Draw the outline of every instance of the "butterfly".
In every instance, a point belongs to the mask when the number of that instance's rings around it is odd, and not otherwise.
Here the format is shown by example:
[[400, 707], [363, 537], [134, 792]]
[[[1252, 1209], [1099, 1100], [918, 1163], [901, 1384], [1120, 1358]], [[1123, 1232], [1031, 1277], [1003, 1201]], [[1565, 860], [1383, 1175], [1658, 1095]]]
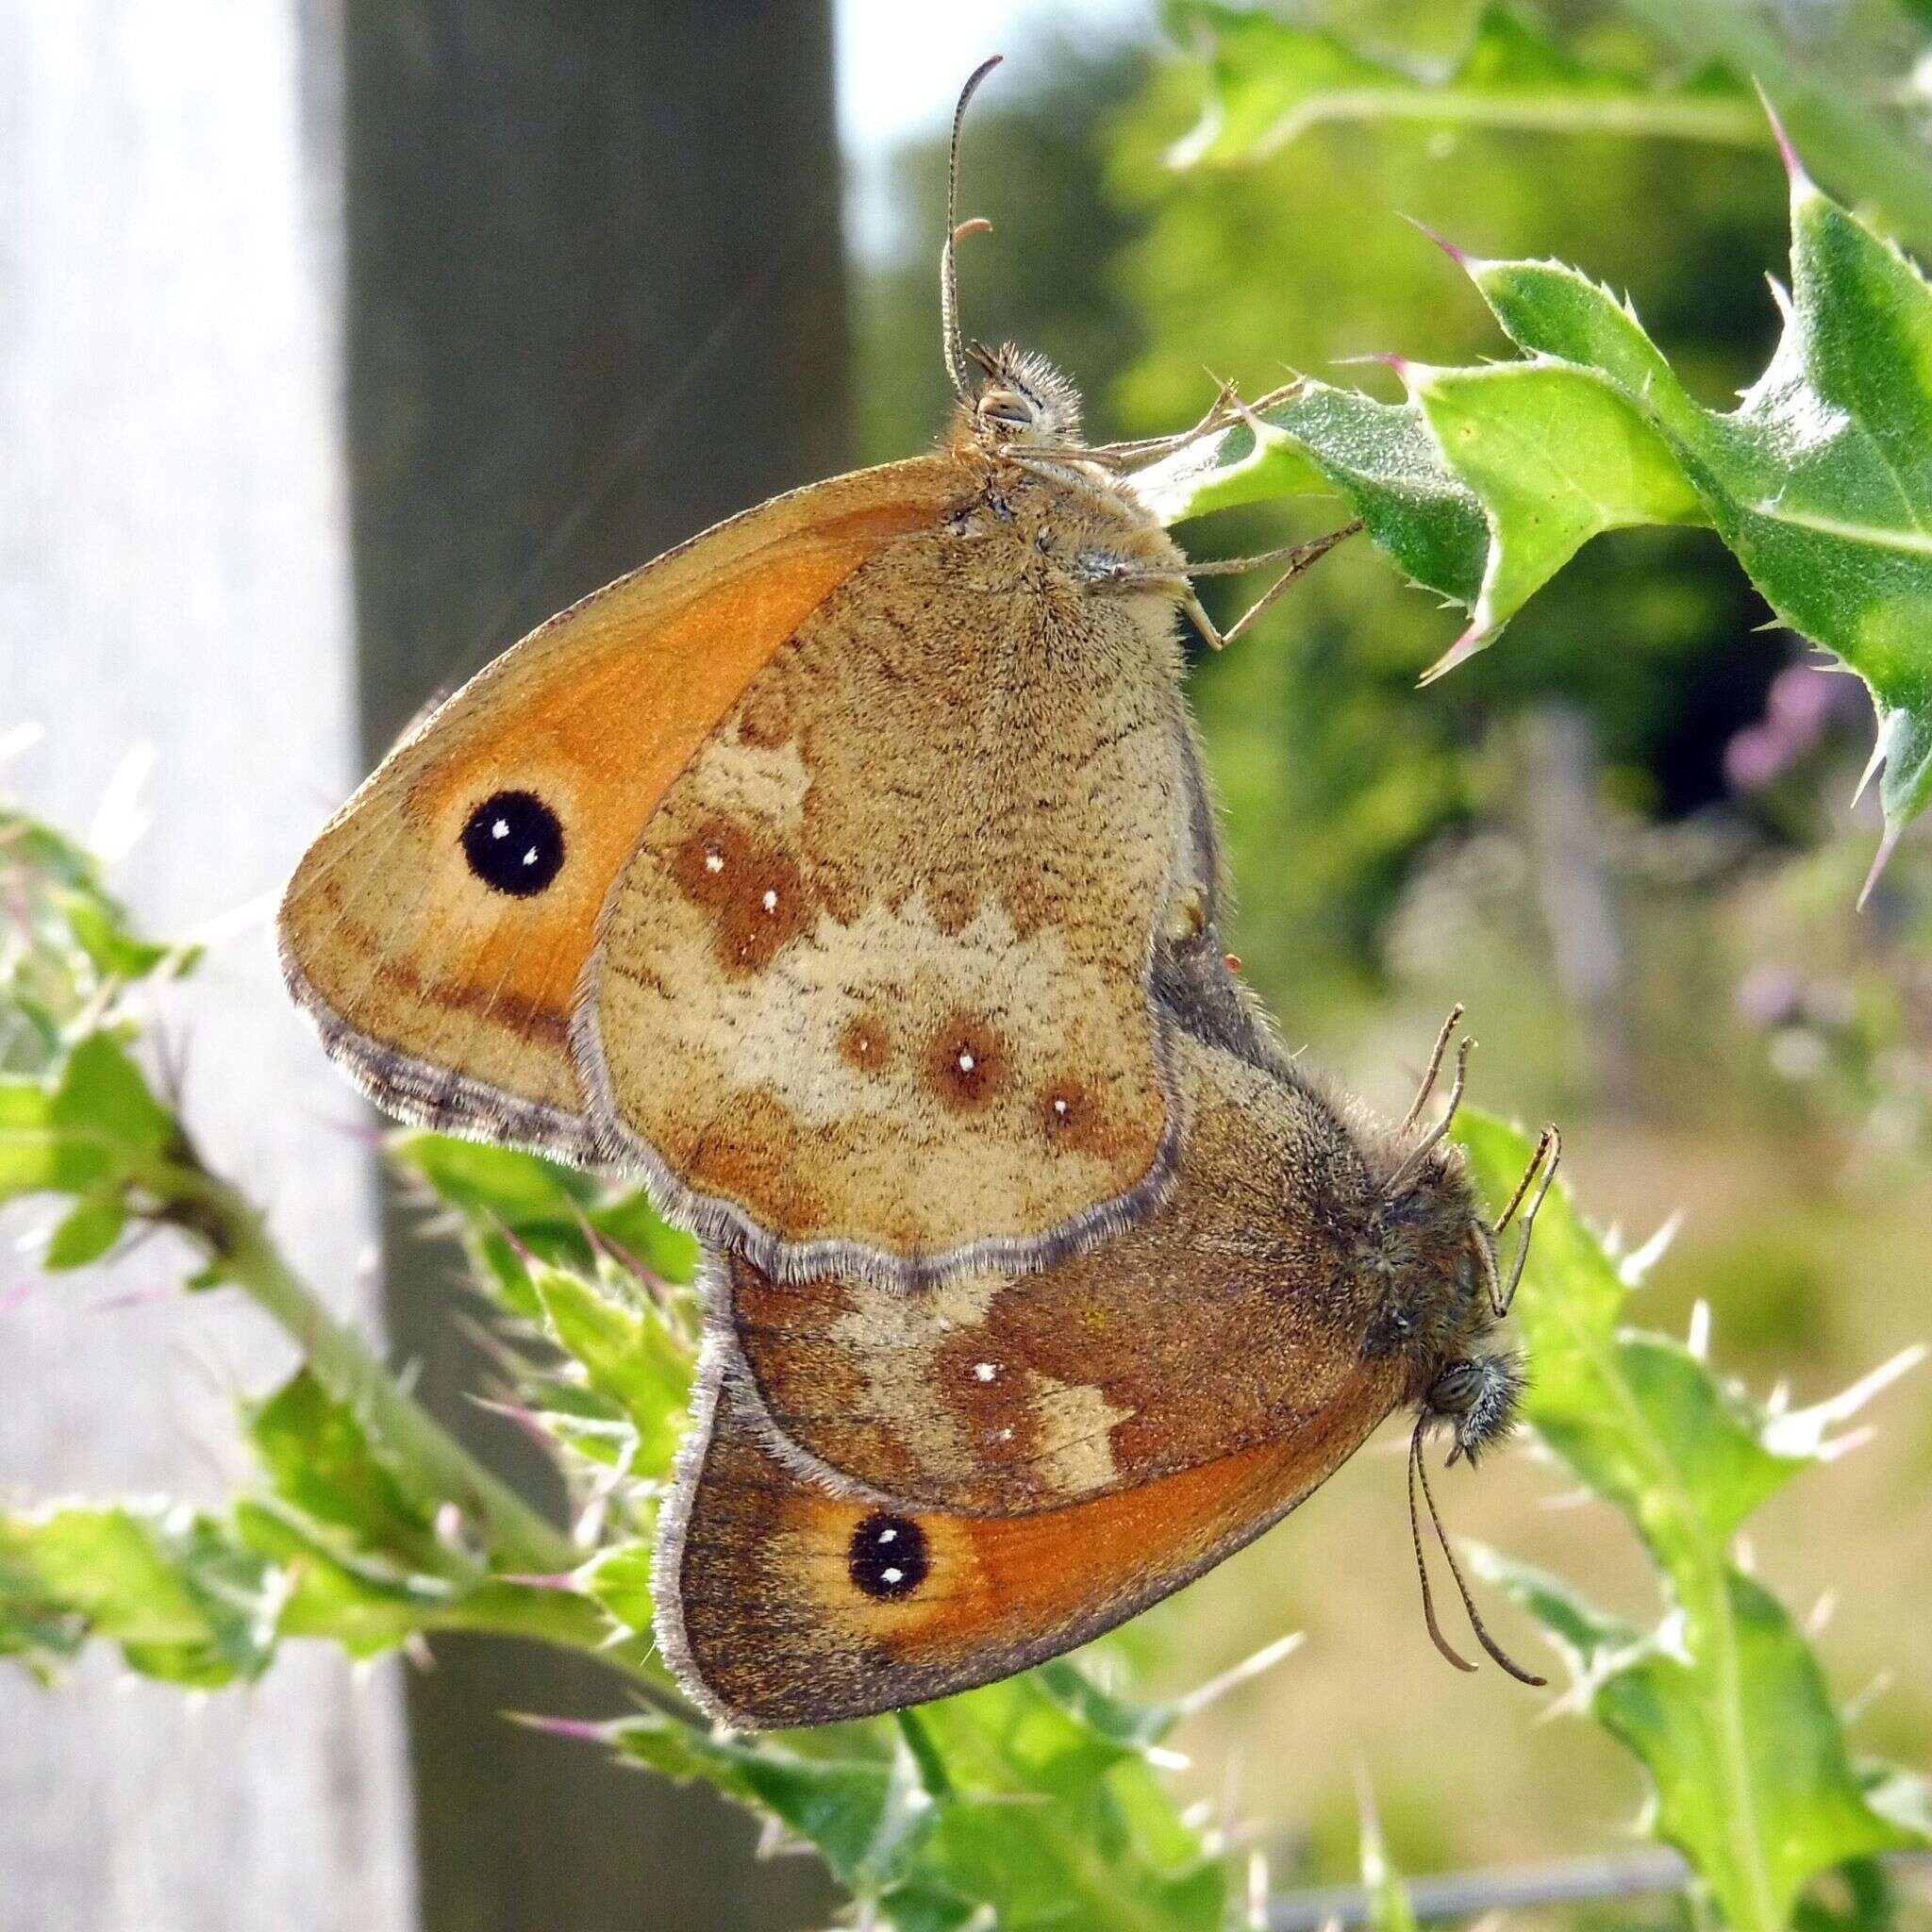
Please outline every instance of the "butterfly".
[[1215, 822], [1181, 685], [1176, 612], [1219, 642], [1191, 587], [1203, 571], [1282, 560], [1277, 591], [1354, 527], [1259, 560], [1191, 565], [1135, 479], [1244, 417], [1231, 391], [1179, 437], [1088, 446], [1074, 388], [1038, 357], [961, 340], [951, 193], [941, 264], [942, 344], [959, 404], [937, 452], [810, 487], [732, 519], [559, 614], [489, 667], [399, 744], [315, 841], [288, 887], [278, 929], [287, 981], [332, 1055], [387, 1109], [429, 1124], [643, 1174], [659, 1208], [706, 1242], [709, 1326], [698, 1412], [659, 1548], [661, 1646], [699, 1703], [742, 1724], [818, 1723], [940, 1696], [1068, 1649], [1174, 1590], [1292, 1508], [1397, 1406], [1412, 1405], [1411, 1526], [1424, 1424], [1446, 1421], [1470, 1457], [1507, 1431], [1521, 1371], [1487, 1340], [1508, 1302], [1496, 1240], [1541, 1167], [1524, 1234], [1556, 1164], [1548, 1141], [1496, 1227], [1481, 1221], [1441, 1125], [1407, 1141], [1371, 1129], [1291, 1067], [1224, 960]]
[[[286, 981], [332, 1057], [389, 1112], [433, 1126], [641, 1174], [661, 1212], [783, 1282], [837, 1270], [907, 1290], [984, 1268], [1044, 1268], [1150, 1211], [1171, 1186], [1182, 1136], [1171, 1021], [1154, 991], [1167, 942], [1197, 934], [1214, 833], [1181, 681], [1176, 610], [1199, 612], [1191, 566], [1135, 485], [1136, 468], [1228, 427], [1241, 411], [1230, 393], [1181, 437], [1086, 447], [1074, 390], [1036, 356], [961, 341], [955, 251], [963, 227], [950, 215], [941, 261], [942, 341], [959, 405], [936, 452], [810, 486], [731, 519], [561, 612], [486, 668], [396, 747], [311, 844], [287, 889], [277, 929]], [[1291, 576], [1345, 532], [1282, 554]], [[991, 61], [969, 82], [954, 122], [954, 182], [964, 109]]]
[[[1397, 1407], [1413, 1407], [1408, 1507], [1429, 1634], [1451, 1662], [1471, 1669], [1440, 1631], [1424, 1558], [1418, 1486], [1479, 1641], [1507, 1671], [1534, 1684], [1489, 1638], [1441, 1529], [1422, 1455], [1425, 1432], [1441, 1425], [1471, 1462], [1510, 1432], [1524, 1380], [1521, 1359], [1495, 1342], [1560, 1152], [1552, 1129], [1493, 1226], [1477, 1210], [1460, 1152], [1444, 1139], [1462, 1090], [1465, 1041], [1443, 1117], [1414, 1133], [1460, 1011], [1452, 1014], [1410, 1117], [1392, 1134], [1324, 1091], [1281, 1056], [1254, 1008], [1219, 990], [1174, 1000], [1174, 1066], [1189, 1123], [1174, 1191], [1156, 1212], [1104, 1244], [1029, 1276], [986, 1268], [908, 1297], [851, 1274], [780, 1285], [741, 1254], [710, 1256], [710, 1323], [692, 1427], [658, 1541], [655, 1591], [658, 1644], [694, 1701], [733, 1727], [764, 1728], [852, 1719], [973, 1688], [1067, 1651], [1135, 1615], [1244, 1545], [1310, 1494]], [[1498, 1244], [1513, 1219], [1522, 1230], [1507, 1268]]]

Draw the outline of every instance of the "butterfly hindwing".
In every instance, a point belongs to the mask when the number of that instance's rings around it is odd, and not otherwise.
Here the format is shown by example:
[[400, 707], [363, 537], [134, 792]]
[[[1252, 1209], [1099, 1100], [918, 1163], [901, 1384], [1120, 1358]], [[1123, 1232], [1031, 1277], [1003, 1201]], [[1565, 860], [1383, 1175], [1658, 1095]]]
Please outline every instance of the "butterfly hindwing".
[[742, 1365], [743, 1396], [808, 1469], [879, 1497], [978, 1513], [1017, 1514], [1111, 1492], [1305, 1428], [1357, 1373], [1368, 1319], [1365, 1284], [1351, 1277], [1346, 1218], [1328, 1210], [1323, 1178], [1360, 1168], [1333, 1113], [1286, 1068], [1252, 1061], [1178, 1032], [1174, 1051], [1189, 1131], [1174, 1191], [1158, 1213], [1041, 1274], [981, 1271], [910, 1295], [849, 1274], [776, 1284], [741, 1257], [722, 1256], [713, 1266], [726, 1341]]

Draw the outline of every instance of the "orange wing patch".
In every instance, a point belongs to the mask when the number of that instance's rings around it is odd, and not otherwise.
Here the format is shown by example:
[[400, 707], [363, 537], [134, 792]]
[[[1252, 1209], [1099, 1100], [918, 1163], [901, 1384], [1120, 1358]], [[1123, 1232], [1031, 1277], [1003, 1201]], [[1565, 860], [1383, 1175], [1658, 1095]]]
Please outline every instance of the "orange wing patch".
[[[569, 1042], [573, 1008], [607, 896], [658, 801], [755, 677], [826, 597], [884, 543], [932, 520], [945, 499], [945, 477], [928, 461], [838, 480], [740, 517], [562, 612], [485, 670], [390, 756], [309, 849], [288, 890], [279, 924], [288, 976], [332, 1050], [382, 1103], [415, 1117], [586, 1156], [598, 1141]], [[490, 878], [491, 835], [503, 841], [507, 884]]]
[[770, 1447], [741, 1385], [726, 1374], [708, 1431], [682, 1476], [679, 1500], [659, 1542], [658, 1641], [690, 1691], [713, 1714], [746, 1729], [836, 1722], [914, 1704], [989, 1682], [1075, 1647], [1138, 1613], [1241, 1547], [1301, 1501], [1357, 1449], [1398, 1398], [1399, 1369], [1386, 1362], [1363, 1366], [1298, 1432], [1128, 1491], [1022, 1517], [970, 1517], [836, 1496], [796, 1472]]

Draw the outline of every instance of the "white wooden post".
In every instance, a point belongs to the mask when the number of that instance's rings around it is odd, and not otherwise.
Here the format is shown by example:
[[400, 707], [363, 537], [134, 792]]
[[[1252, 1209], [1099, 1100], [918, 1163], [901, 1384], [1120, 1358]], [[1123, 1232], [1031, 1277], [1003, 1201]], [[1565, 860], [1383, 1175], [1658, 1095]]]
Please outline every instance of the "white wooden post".
[[[175, 933], [272, 891], [358, 765], [339, 403], [335, 134], [308, 115], [329, 68], [306, 59], [299, 0], [0, 0], [0, 727], [37, 719], [48, 736], [5, 775], [32, 805], [82, 828], [126, 753], [153, 744], [152, 832], [117, 869], [117, 884], [158, 930]], [[393, 1666], [356, 1676], [331, 1654], [297, 1647], [257, 1688], [198, 1699], [120, 1676], [105, 1654], [52, 1695], [0, 1665], [0, 1927], [24, 1932], [405, 1932], [415, 1919], [406, 1757]], [[291, 1357], [258, 1314], [225, 1296], [108, 1300], [168, 1281], [164, 1257], [149, 1249], [108, 1273], [42, 1284], [0, 1311], [0, 1497], [161, 1491], [213, 1498], [236, 1467], [231, 1395], [266, 1386]], [[338, 1305], [370, 1314], [377, 1299], [363, 1271], [376, 1224], [366, 1154], [336, 1128], [357, 1110], [282, 1003], [261, 921], [228, 941], [176, 1005], [190, 1113], [211, 1157], [264, 1193], [289, 1249]], [[0, 1248], [0, 1294], [32, 1276], [9, 1241]]]

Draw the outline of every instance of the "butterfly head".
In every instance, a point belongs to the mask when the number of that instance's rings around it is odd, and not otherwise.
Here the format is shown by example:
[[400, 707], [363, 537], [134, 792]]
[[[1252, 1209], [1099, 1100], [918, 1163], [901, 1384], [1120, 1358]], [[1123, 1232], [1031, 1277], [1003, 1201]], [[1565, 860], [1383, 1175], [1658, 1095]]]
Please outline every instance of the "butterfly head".
[[[1425, 1621], [1437, 1649], [1460, 1670], [1474, 1668], [1444, 1637], [1437, 1618], [1424, 1555], [1422, 1505], [1482, 1649], [1508, 1674], [1532, 1686], [1545, 1681], [1514, 1661], [1491, 1636], [1474, 1601], [1435, 1504], [1424, 1453], [1424, 1437], [1441, 1426], [1454, 1438], [1449, 1459], [1474, 1462], [1510, 1434], [1520, 1411], [1527, 1376], [1522, 1356], [1492, 1343], [1523, 1275], [1535, 1219], [1554, 1179], [1560, 1155], [1560, 1137], [1546, 1127], [1510, 1199], [1493, 1224], [1483, 1217], [1469, 1180], [1465, 1156], [1446, 1140], [1462, 1094], [1471, 1041], [1465, 1037], [1457, 1050], [1451, 1090], [1441, 1118], [1406, 1145], [1430, 1096], [1462, 1011], [1457, 1006], [1442, 1028], [1419, 1091], [1396, 1137], [1391, 1170], [1379, 1188], [1374, 1220], [1390, 1291], [1375, 1324], [1382, 1341], [1407, 1354], [1416, 1415], [1408, 1453], [1408, 1509]], [[1513, 1220], [1521, 1226], [1506, 1269], [1501, 1241]]]
[[962, 339], [959, 322], [957, 268], [958, 243], [969, 234], [991, 232], [991, 224], [980, 218], [959, 223], [957, 210], [960, 135], [966, 109], [977, 87], [1001, 60], [996, 55], [981, 64], [965, 83], [954, 117], [949, 158], [946, 231], [941, 252], [941, 279], [942, 342], [947, 371], [959, 402], [960, 423], [972, 440], [996, 447], [1021, 442], [1061, 444], [1076, 441], [1080, 433], [1080, 401], [1072, 385], [1041, 358], [1009, 343], [994, 348]]
[[[1444, 1025], [1416, 1100], [1398, 1133], [1390, 1171], [1379, 1188], [1373, 1220], [1377, 1258], [1391, 1286], [1387, 1339], [1403, 1348], [1415, 1367], [1412, 1387], [1422, 1425], [1445, 1425], [1455, 1440], [1451, 1458], [1474, 1460], [1508, 1436], [1518, 1416], [1526, 1375], [1520, 1354], [1493, 1346], [1494, 1331], [1506, 1317], [1524, 1271], [1534, 1220], [1553, 1181], [1561, 1149], [1555, 1128], [1546, 1129], [1513, 1195], [1493, 1224], [1484, 1217], [1469, 1179], [1465, 1156], [1446, 1139], [1462, 1095], [1471, 1041], [1460, 1042], [1447, 1104], [1441, 1118], [1410, 1142], [1408, 1139], [1428, 1099], [1462, 1012], [1458, 1007]], [[1507, 1263], [1502, 1257], [1503, 1237], [1513, 1221], [1521, 1225]]]
[[1031, 442], [1060, 445], [1077, 441], [1081, 432], [1081, 403], [1072, 383], [1041, 357], [1008, 342], [992, 350], [976, 341], [964, 345], [963, 355], [981, 378], [961, 394], [960, 413], [974, 441], [999, 445]]
[[1523, 1356], [1512, 1350], [1485, 1350], [1452, 1359], [1435, 1377], [1423, 1395], [1424, 1416], [1445, 1423], [1455, 1437], [1450, 1460], [1465, 1457], [1474, 1465], [1486, 1450], [1506, 1441], [1516, 1425], [1526, 1380]]

